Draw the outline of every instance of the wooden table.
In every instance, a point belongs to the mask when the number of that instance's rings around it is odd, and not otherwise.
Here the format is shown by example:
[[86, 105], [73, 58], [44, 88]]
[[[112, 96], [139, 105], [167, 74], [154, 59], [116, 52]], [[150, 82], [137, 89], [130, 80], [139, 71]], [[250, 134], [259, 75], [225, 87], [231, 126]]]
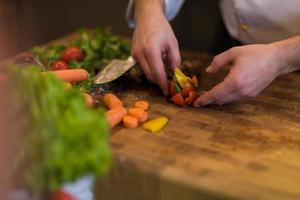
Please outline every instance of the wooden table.
[[[113, 200], [180, 200], [213, 199], [243, 199], [247, 200], [260, 199], [265, 200], [300, 199], [300, 74], [294, 73], [278, 78], [256, 98], [220, 107], [219, 106], [199, 108], [179, 108], [170, 103], [166, 99], [155, 86], [146, 88], [139, 85], [123, 91], [119, 94], [129, 108], [136, 99], [147, 99], [151, 104], [150, 117], [163, 115], [169, 118], [169, 123], [164, 130], [156, 134], [151, 133], [139, 128], [132, 130], [117, 127], [111, 133], [110, 143], [114, 158], [114, 164], [110, 173], [106, 178], [99, 180], [95, 186], [96, 199]], [[202, 81], [202, 89], [209, 89], [226, 75], [225, 71], [217, 75], [208, 77], [203, 72]], [[207, 55], [200, 53], [184, 53], [186, 60], [192, 59], [197, 61], [202, 71], [209, 59]], [[69, 36], [56, 42], [69, 41], [74, 36]]]
[[[163, 200], [229, 199], [260, 199], [265, 200], [300, 199], [300, 74], [294, 73], [279, 78], [260, 95], [256, 98], [220, 107], [219, 106], [200, 108], [179, 108], [170, 103], [158, 92], [153, 92], [153, 88], [147, 89], [140, 87], [122, 92], [119, 94], [129, 107], [137, 98], [146, 99], [151, 102], [150, 117], [162, 115], [170, 119], [168, 126], [162, 131], [156, 134], [149, 133], [141, 128], [130, 130], [119, 127], [112, 131], [110, 141], [115, 160], [114, 166], [110, 174], [104, 181], [100, 181], [96, 188], [98, 199]], [[202, 81], [204, 89], [208, 89], [217, 82], [221, 80], [225, 72], [209, 77], [203, 76]], [[204, 56], [199, 53], [200, 64]]]

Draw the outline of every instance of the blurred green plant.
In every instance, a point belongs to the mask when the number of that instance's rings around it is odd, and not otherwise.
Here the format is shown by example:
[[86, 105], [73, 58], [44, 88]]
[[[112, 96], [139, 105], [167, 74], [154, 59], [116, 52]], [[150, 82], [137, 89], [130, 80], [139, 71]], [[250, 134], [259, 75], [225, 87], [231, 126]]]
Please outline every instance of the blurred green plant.
[[38, 67], [31, 67], [24, 69], [13, 67], [8, 70], [14, 87], [13, 95], [16, 101], [22, 109], [22, 115], [25, 119], [27, 124], [24, 136], [22, 134], [22, 140], [24, 140], [23, 151], [23, 162], [25, 162], [25, 181], [34, 193], [38, 193], [42, 191], [52, 191], [57, 189], [66, 181], [73, 181], [80, 177], [88, 174], [103, 175], [108, 171], [111, 161], [108, 140], [108, 127], [105, 118], [105, 114], [103, 110], [93, 110], [86, 107], [83, 96], [75, 89], [66, 89], [65, 83], [59, 80], [51, 74], [41, 76]]

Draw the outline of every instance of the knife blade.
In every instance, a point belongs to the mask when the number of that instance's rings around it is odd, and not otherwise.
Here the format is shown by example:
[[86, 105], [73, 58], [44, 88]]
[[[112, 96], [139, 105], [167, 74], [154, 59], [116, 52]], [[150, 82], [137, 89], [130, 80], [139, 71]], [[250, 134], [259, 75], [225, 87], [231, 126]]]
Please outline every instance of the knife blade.
[[136, 64], [136, 62], [130, 55], [127, 60], [123, 60], [117, 59], [113, 60], [111, 63], [104, 67], [104, 69], [97, 74], [94, 81], [95, 84], [103, 84], [108, 83], [117, 79], [124, 74]]

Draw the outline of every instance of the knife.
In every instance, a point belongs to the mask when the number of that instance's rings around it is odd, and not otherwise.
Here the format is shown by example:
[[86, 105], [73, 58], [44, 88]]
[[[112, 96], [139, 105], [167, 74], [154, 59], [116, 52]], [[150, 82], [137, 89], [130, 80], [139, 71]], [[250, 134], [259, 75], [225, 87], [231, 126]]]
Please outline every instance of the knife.
[[130, 55], [127, 60], [123, 60], [117, 59], [113, 60], [111, 63], [104, 67], [104, 69], [97, 74], [94, 81], [95, 84], [103, 84], [108, 83], [117, 79], [124, 74], [136, 64], [136, 62]]

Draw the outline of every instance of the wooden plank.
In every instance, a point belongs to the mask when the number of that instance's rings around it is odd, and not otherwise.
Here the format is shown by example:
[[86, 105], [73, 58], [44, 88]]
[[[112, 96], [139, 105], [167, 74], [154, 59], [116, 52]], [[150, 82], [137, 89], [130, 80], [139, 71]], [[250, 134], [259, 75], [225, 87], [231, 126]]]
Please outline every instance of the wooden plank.
[[[142, 87], [127, 91], [123, 91], [119, 94], [129, 107], [137, 98], [146, 99], [151, 102], [150, 117], [161, 115], [167, 116], [170, 120], [168, 126], [158, 134], [152, 134], [140, 128], [133, 130], [128, 130], [121, 128], [117, 128], [112, 132], [111, 143], [115, 157], [121, 159], [116, 162], [119, 169], [129, 165], [139, 172], [139, 176], [143, 177], [152, 174], [156, 177], [157, 187], [147, 194], [157, 193], [158, 199], [200, 199], [204, 197], [208, 199], [300, 199], [300, 186], [298, 182], [300, 175], [300, 77], [296, 72], [279, 78], [260, 95], [256, 98], [220, 107], [216, 106], [196, 109], [192, 108], [179, 108], [171, 104], [153, 88], [147, 90]], [[209, 88], [224, 77], [224, 73], [211, 77], [207, 77], [203, 74], [202, 80], [206, 82], [204, 90]], [[118, 174], [120, 183], [127, 174]], [[148, 199], [147, 197], [136, 194], [143, 199]], [[108, 194], [98, 187], [102, 194]], [[180, 193], [188, 195], [183, 198]], [[159, 185], [165, 185], [165, 188], [160, 188]], [[105, 182], [110, 183], [109, 179]]]
[[[110, 142], [115, 161], [114, 166], [109, 176], [98, 182], [95, 188], [97, 199], [157, 199], [162, 200], [193, 199], [273, 199], [300, 199], [300, 186], [298, 182], [300, 178], [300, 77], [298, 72], [278, 77], [259, 97], [220, 107], [216, 106], [201, 108], [179, 108], [168, 102], [167, 98], [162, 96], [157, 86], [145, 87], [137, 84], [133, 87], [129, 87], [118, 94], [129, 108], [136, 99], [145, 99], [151, 102], [150, 118], [161, 115], [166, 116], [170, 119], [168, 126], [161, 133], [153, 134], [140, 128], [129, 130], [119, 127], [115, 128], [111, 134]], [[198, 66], [202, 73], [210, 58], [202, 53], [183, 52], [184, 60], [188, 60]], [[222, 79], [227, 71], [223, 71], [216, 75], [208, 77], [203, 73], [201, 78], [203, 90], [207, 90]], [[77, 36], [72, 35], [56, 42], [60, 43], [68, 41]]]

